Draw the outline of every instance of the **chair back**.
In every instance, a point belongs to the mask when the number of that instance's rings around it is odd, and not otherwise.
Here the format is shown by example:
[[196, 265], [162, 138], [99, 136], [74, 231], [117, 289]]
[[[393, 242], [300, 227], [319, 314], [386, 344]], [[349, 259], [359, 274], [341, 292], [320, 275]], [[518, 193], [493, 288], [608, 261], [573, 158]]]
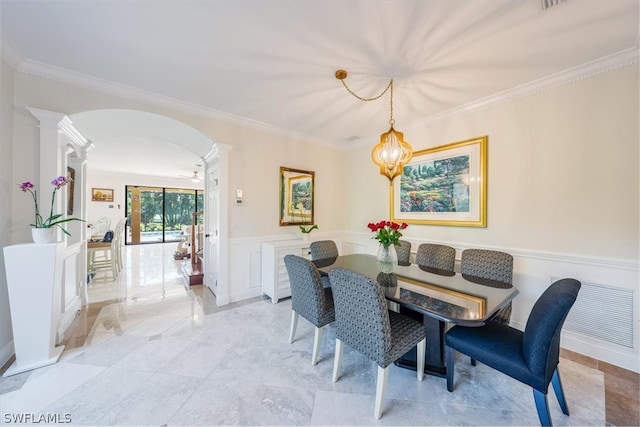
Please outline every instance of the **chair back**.
[[334, 297], [336, 325], [336, 338], [342, 341], [380, 365], [385, 367], [385, 356], [391, 348], [391, 330], [388, 310], [384, 294], [380, 286], [372, 280], [353, 271], [338, 268], [334, 268], [329, 273], [330, 280]]
[[118, 221], [114, 231], [113, 237], [116, 243], [116, 247], [122, 245], [124, 234], [124, 230], [126, 223], [126, 218], [123, 218]]
[[559, 350], [561, 330], [564, 322], [577, 297], [581, 284], [578, 280], [566, 278], [557, 281], [544, 291], [534, 305], [527, 321], [523, 337], [523, 352], [525, 361], [533, 375], [544, 379], [543, 387], [549, 384], [559, 361]]
[[477, 249], [467, 249], [462, 251], [460, 267], [460, 273], [468, 275], [498, 281], [507, 284], [512, 284], [513, 268], [513, 258], [510, 254], [503, 252], [491, 250]]
[[411, 242], [404, 240], [399, 240], [399, 245], [395, 247], [399, 263], [410, 263]]
[[454, 271], [455, 259], [456, 252], [454, 248], [446, 245], [424, 243], [424, 244], [419, 245], [416, 255], [416, 264], [426, 267], [449, 271]]
[[339, 256], [338, 250], [336, 245], [334, 241], [330, 240], [325, 240], [321, 241], [315, 241], [310, 244], [310, 248], [311, 258], [313, 260], [325, 259], [330, 258], [335, 258]]
[[317, 326], [321, 323], [326, 313], [326, 308], [331, 304], [327, 304], [325, 292], [322, 284], [320, 275], [315, 265], [307, 259], [294, 255], [289, 254], [284, 257], [285, 264], [288, 274], [291, 288], [292, 310], [312, 323]]
[[91, 236], [100, 237], [104, 236], [110, 229], [111, 221], [108, 217], [100, 217], [96, 222], [96, 223], [91, 226], [90, 232]]

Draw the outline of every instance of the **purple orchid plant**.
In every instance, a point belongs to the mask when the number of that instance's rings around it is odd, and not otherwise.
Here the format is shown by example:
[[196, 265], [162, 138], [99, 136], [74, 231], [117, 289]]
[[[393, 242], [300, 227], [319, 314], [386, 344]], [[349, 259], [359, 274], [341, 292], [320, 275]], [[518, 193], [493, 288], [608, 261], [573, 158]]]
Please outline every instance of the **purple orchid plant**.
[[68, 231], [62, 227], [62, 224], [71, 221], [85, 221], [78, 218], [62, 218], [63, 214], [53, 214], [56, 194], [58, 190], [66, 185], [70, 182], [70, 178], [63, 176], [59, 176], [52, 181], [51, 183], [54, 187], [52, 194], [51, 201], [50, 212], [48, 217], [45, 220], [40, 213], [37, 194], [34, 184], [28, 181], [18, 185], [23, 192], [29, 192], [33, 199], [35, 206], [35, 222], [29, 225], [36, 228], [51, 228], [57, 226], [67, 235], [71, 235]]

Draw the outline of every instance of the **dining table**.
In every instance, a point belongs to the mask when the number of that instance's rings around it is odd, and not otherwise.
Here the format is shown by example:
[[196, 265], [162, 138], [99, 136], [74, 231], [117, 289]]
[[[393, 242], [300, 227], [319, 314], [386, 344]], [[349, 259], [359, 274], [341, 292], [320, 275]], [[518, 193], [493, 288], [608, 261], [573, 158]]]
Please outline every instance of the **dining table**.
[[[453, 325], [476, 327], [482, 326], [518, 295], [518, 289], [511, 284], [444, 270], [440, 270], [410, 263], [399, 263], [391, 274], [382, 272], [376, 256], [367, 254], [351, 254], [325, 259], [313, 260], [321, 275], [328, 275], [333, 268], [342, 268], [359, 273], [377, 282], [381, 287], [387, 300], [397, 305], [398, 311], [422, 322], [426, 329], [427, 347], [425, 358], [425, 373], [441, 377], [446, 376], [444, 333]], [[414, 348], [402, 357], [396, 365], [416, 370], [416, 352]]]

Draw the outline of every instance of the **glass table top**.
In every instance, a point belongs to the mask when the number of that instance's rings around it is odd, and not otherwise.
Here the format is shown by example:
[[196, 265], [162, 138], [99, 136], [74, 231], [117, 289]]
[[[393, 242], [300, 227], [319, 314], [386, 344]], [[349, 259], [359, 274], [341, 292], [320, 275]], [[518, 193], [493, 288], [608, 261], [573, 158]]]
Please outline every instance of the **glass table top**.
[[322, 274], [328, 274], [332, 268], [342, 268], [357, 272], [378, 282], [384, 290], [386, 298], [399, 304], [446, 322], [479, 326], [501, 308], [505, 306], [518, 295], [518, 289], [509, 284], [442, 270], [432, 269], [414, 264], [398, 265], [394, 273], [381, 273], [375, 255], [354, 254], [333, 258], [313, 261]]

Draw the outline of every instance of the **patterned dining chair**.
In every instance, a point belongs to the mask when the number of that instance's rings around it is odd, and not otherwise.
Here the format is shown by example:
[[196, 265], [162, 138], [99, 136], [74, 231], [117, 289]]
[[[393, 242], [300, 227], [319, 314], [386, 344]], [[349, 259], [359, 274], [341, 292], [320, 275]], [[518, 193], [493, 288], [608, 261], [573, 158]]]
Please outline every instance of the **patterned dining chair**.
[[446, 245], [425, 243], [419, 245], [416, 255], [415, 263], [421, 266], [453, 272], [454, 270], [456, 252], [454, 248]]
[[[499, 251], [479, 249], [467, 249], [462, 251], [460, 268], [461, 274], [486, 279], [497, 282], [490, 286], [511, 287], [513, 274], [513, 258], [510, 254]], [[512, 311], [512, 303], [510, 303], [497, 313], [492, 319], [507, 325], [509, 324]]]
[[304, 258], [290, 254], [283, 257], [288, 274], [291, 288], [291, 303], [292, 307], [289, 343], [293, 342], [297, 326], [298, 315], [311, 322], [315, 327], [313, 351], [311, 361], [314, 366], [317, 362], [324, 327], [335, 320], [334, 302], [331, 288], [327, 288], [323, 286], [318, 270], [312, 262]]
[[310, 244], [310, 248], [311, 259], [314, 260], [331, 258], [335, 258], [339, 256], [338, 250], [336, 245], [334, 241], [330, 240], [324, 240], [322, 241], [315, 241]]
[[404, 240], [399, 240], [399, 245], [395, 247], [398, 259], [398, 262], [401, 266], [402, 264], [406, 265], [410, 263], [411, 242]]
[[547, 393], [551, 382], [562, 412], [569, 416], [568, 409], [558, 369], [560, 339], [562, 326], [577, 297], [581, 284], [578, 280], [568, 278], [555, 281], [536, 301], [527, 321], [524, 332], [498, 322], [490, 322], [480, 327], [465, 327], [457, 324], [445, 334], [446, 354], [447, 388], [451, 393], [454, 386], [454, 349], [490, 367], [532, 387], [534, 399], [541, 425], [552, 426], [548, 405]]
[[332, 379], [336, 383], [343, 354], [343, 343], [348, 345], [378, 365], [374, 417], [380, 419], [382, 412], [382, 403], [385, 393], [390, 364], [396, 361], [408, 351], [417, 346], [417, 380], [422, 381], [424, 373], [424, 365], [426, 342], [426, 331], [422, 323], [401, 314], [388, 310], [383, 290], [376, 282], [364, 276], [349, 270], [334, 268], [329, 273], [334, 295], [336, 326], [336, 340], [334, 366]]

